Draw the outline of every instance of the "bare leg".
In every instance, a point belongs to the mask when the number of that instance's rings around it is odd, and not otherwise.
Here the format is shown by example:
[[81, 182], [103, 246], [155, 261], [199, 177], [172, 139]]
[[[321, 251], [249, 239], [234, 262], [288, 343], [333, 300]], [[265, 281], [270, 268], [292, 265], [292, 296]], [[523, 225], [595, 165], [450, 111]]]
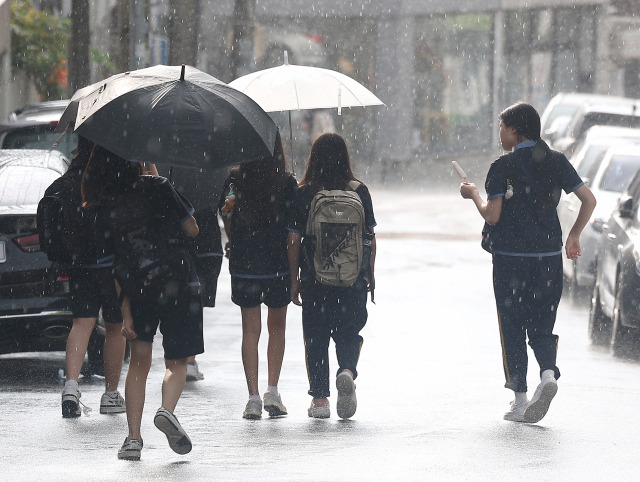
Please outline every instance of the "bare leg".
[[69, 334], [66, 344], [66, 379], [78, 381], [79, 377], [87, 350], [89, 339], [96, 323], [97, 318], [74, 318], [72, 328]]
[[277, 386], [281, 370], [285, 348], [285, 338], [286, 320], [287, 306], [280, 308], [269, 308], [267, 322], [269, 334], [267, 354], [268, 362], [268, 386]]
[[126, 344], [126, 340], [121, 332], [122, 324], [118, 323], [105, 323], [106, 332], [103, 355], [104, 355], [105, 381], [105, 391], [111, 392], [117, 390], [119, 383]]
[[249, 308], [241, 308], [243, 333], [242, 344], [242, 357], [249, 395], [259, 395], [258, 384], [258, 343], [260, 338], [261, 328], [261, 311], [260, 306]]
[[141, 420], [144, 406], [146, 391], [146, 381], [151, 366], [152, 352], [152, 343], [134, 340], [130, 340], [131, 354], [129, 366], [126, 378], [125, 390], [126, 410], [127, 418], [129, 429], [129, 439], [142, 440], [140, 432]]
[[173, 413], [180, 397], [186, 380], [187, 358], [181, 358], [183, 359], [169, 360], [165, 359], [166, 370], [162, 386], [162, 407]]

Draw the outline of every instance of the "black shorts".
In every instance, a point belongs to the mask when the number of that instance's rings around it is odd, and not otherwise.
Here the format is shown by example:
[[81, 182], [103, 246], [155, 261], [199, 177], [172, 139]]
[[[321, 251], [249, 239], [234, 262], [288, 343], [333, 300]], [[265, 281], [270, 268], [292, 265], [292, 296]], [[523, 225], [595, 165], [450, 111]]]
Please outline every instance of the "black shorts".
[[159, 325], [163, 338], [164, 359], [180, 359], [203, 353], [204, 349], [203, 332], [203, 313], [201, 297], [198, 287], [185, 286], [176, 297], [148, 297], [131, 301], [131, 310], [134, 322], [134, 329], [137, 334], [136, 340], [152, 342]]
[[231, 275], [232, 302], [240, 307], [249, 308], [258, 306], [262, 303], [271, 308], [281, 308], [290, 304], [290, 275], [270, 278], [242, 278]]
[[122, 319], [119, 301], [111, 268], [90, 268], [72, 267], [70, 271], [70, 308], [75, 318], [97, 318], [101, 308], [104, 321], [108, 323], [121, 323]]

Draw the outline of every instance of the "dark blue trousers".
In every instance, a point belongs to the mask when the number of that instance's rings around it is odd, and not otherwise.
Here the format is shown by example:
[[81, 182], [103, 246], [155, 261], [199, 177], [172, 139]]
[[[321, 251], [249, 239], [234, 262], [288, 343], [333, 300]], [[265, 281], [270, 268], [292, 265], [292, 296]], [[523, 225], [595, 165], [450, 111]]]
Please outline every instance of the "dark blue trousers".
[[552, 334], [556, 319], [557, 309], [562, 293], [562, 255], [535, 257], [508, 256], [493, 254], [493, 280], [499, 323], [505, 376], [506, 380], [505, 387], [518, 392], [527, 392], [527, 370], [528, 362], [526, 342], [527, 338], [540, 367], [540, 373], [545, 370], [554, 370], [556, 380], [561, 375], [556, 363], [558, 336]]
[[302, 285], [303, 309], [302, 314], [307, 372], [310, 385], [309, 394], [316, 398], [330, 397], [329, 378], [329, 356], [328, 352], [330, 340], [333, 337], [339, 367], [337, 373], [345, 369], [350, 369], [357, 378], [357, 365], [363, 340], [359, 333], [366, 323], [368, 314], [366, 309], [367, 289], [365, 280], [358, 280], [354, 286], [348, 288], [330, 287], [322, 285], [313, 280], [303, 280]]

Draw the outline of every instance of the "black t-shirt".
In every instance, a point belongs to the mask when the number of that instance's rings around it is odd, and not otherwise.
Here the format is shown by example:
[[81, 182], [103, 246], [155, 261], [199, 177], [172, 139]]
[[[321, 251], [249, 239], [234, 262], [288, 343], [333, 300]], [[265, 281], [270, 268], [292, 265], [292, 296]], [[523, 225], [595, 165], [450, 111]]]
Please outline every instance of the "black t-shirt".
[[96, 246], [99, 263], [110, 264], [114, 261], [118, 250], [114, 243], [118, 242], [119, 234], [127, 231], [132, 223], [144, 218], [148, 219], [152, 213], [154, 219], [150, 222], [159, 222], [164, 235], [173, 240], [184, 240], [185, 236], [181, 228], [181, 223], [193, 215], [194, 210], [190, 203], [183, 196], [178, 193], [166, 178], [158, 176], [139, 176], [134, 188], [128, 191], [112, 193], [103, 206], [97, 210], [95, 225]]
[[[309, 186], [304, 186], [295, 190], [289, 215], [287, 222], [287, 230], [304, 235], [309, 214], [310, 206], [315, 193], [310, 190]], [[374, 214], [370, 193], [366, 185], [361, 183], [355, 191], [360, 198], [363, 205], [365, 216], [365, 228], [372, 229], [377, 225]], [[309, 268], [305, 263], [301, 263], [301, 279], [307, 278]]]
[[[493, 162], [488, 172], [485, 187], [488, 199], [503, 197], [501, 216], [498, 223], [492, 229], [493, 252], [497, 254], [517, 256], [547, 256], [561, 254], [562, 248], [562, 233], [556, 210], [559, 194], [555, 201], [555, 205], [541, 213], [534, 202], [531, 193], [533, 184], [532, 163], [533, 141], [529, 141]], [[558, 187], [568, 193], [573, 192], [584, 183], [564, 155], [552, 150], [551, 155], [544, 162], [551, 163], [555, 172], [555, 179]], [[514, 195], [509, 200], [504, 197], [510, 184]]]
[[[286, 220], [293, 193], [297, 186], [294, 176], [290, 175], [285, 180], [280, 195], [271, 199], [275, 203], [274, 210], [278, 215], [273, 220], [265, 220], [257, 219], [250, 221], [246, 219], [236, 211], [231, 218], [230, 229], [230, 239], [231, 247], [229, 259], [229, 269], [232, 276], [248, 278], [267, 278], [288, 275], [287, 240]], [[225, 181], [219, 203], [219, 208], [222, 208], [232, 182], [239, 196], [242, 190], [242, 183], [236, 180], [232, 173]]]

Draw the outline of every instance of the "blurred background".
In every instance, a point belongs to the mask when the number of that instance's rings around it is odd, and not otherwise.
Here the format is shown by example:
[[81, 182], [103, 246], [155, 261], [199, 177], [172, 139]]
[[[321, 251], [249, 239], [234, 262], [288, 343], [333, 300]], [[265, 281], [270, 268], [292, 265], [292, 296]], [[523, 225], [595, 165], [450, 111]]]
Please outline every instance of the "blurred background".
[[[504, 107], [520, 99], [529, 101], [542, 113], [552, 97], [561, 92], [579, 92], [640, 98], [640, 2], [633, 0], [465, 0], [461, 1], [367, 0], [352, 2], [333, 0], [0, 0], [0, 119], [26, 104], [69, 98], [75, 90], [115, 73], [160, 64], [190, 64], [226, 82], [256, 70], [281, 65], [285, 49], [291, 63], [324, 67], [349, 75], [373, 91], [386, 105], [378, 107], [346, 109], [321, 113], [347, 138], [357, 173], [366, 179], [390, 182], [420, 179], [438, 173], [436, 168], [458, 158], [472, 175], [482, 173], [498, 151], [497, 115]], [[308, 155], [316, 112], [293, 112], [295, 155], [299, 162]], [[285, 113], [273, 117], [288, 136]]]

